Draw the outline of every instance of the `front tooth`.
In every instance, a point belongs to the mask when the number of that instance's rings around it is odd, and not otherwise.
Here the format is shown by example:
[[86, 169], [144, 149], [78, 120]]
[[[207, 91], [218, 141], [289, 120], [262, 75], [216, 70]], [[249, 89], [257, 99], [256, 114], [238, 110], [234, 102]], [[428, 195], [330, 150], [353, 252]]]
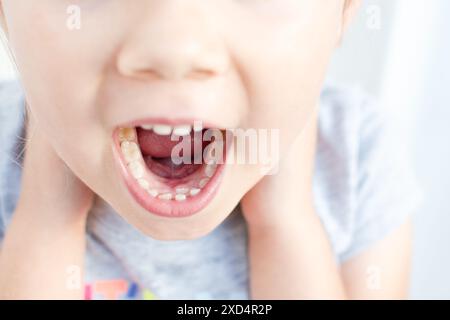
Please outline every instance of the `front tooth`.
[[172, 200], [173, 197], [171, 193], [165, 193], [158, 196], [158, 198], [162, 200]]
[[139, 179], [143, 177], [145, 171], [143, 165], [137, 161], [133, 161], [128, 164], [128, 166], [132, 175], [135, 179]]
[[145, 130], [152, 130], [153, 129], [153, 125], [149, 125], [148, 124], [144, 125], [141, 125], [140, 127]]
[[178, 201], [185, 201], [187, 198], [185, 194], [178, 194], [175, 196], [175, 200]]
[[215, 174], [217, 167], [217, 165], [213, 165], [215, 164], [211, 165], [207, 165], [205, 169], [205, 175], [210, 178]]
[[201, 122], [195, 122], [193, 128], [194, 132], [199, 132], [203, 131], [203, 126]]
[[120, 142], [127, 141], [132, 141], [136, 140], [136, 133], [134, 129], [135, 128], [120, 128], [118, 134], [119, 140]]
[[167, 125], [154, 125], [153, 128], [153, 132], [157, 134], [158, 135], [171, 135], [172, 131], [172, 127]]
[[139, 160], [140, 156], [140, 150], [137, 144], [133, 142], [125, 141], [121, 143], [121, 149], [125, 159], [127, 163], [128, 163]]
[[193, 196], [198, 195], [196, 194], [200, 193], [201, 189], [197, 188], [192, 188], [190, 191], [190, 195]]
[[176, 126], [173, 131], [173, 134], [177, 136], [187, 136], [191, 134], [192, 128], [190, 125], [182, 125], [180, 126]]

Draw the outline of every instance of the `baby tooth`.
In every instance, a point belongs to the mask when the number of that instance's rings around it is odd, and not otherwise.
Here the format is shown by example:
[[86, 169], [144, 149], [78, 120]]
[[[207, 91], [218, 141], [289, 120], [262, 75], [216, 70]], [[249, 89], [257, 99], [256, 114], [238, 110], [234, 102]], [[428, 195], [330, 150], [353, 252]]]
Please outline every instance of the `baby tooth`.
[[138, 182], [141, 187], [146, 190], [149, 188], [149, 182], [144, 179], [138, 179]]
[[199, 187], [202, 188], [209, 182], [209, 178], [206, 178], [202, 179], [199, 183]]
[[141, 125], [140, 127], [145, 130], [152, 130], [153, 129], [153, 125]]
[[192, 131], [192, 127], [189, 125], [182, 125], [180, 126], [176, 126], [173, 131], [173, 134], [177, 136], [186, 136], [190, 135], [191, 131]]
[[132, 141], [136, 139], [136, 134], [134, 128], [120, 128], [118, 134], [118, 135], [120, 142], [127, 141]]
[[178, 187], [180, 188], [176, 188], [176, 190], [175, 190], [177, 194], [187, 194], [189, 192], [189, 188], [183, 187]]
[[125, 141], [121, 143], [121, 149], [125, 159], [127, 163], [133, 162], [134, 161], [139, 160], [140, 156], [140, 150], [137, 144], [133, 142]]
[[158, 196], [159, 199], [164, 200], [171, 200], [173, 197], [171, 193], [164, 193], [166, 194], [162, 194]]
[[205, 174], [206, 176], [211, 178], [214, 174], [216, 171], [217, 166], [215, 165], [207, 165], [205, 169]]
[[154, 197], [154, 198], [158, 196], [159, 192], [157, 190], [153, 189], [149, 189], [148, 192], [150, 196]]
[[193, 196], [198, 195], [196, 194], [200, 193], [201, 189], [195, 188], [194, 188], [190, 190], [190, 195]]
[[201, 132], [203, 129], [203, 127], [201, 123], [198, 123], [196, 122], [193, 127], [193, 131], [196, 132]]
[[139, 179], [143, 177], [144, 173], [144, 168], [142, 164], [141, 164], [137, 161], [133, 161], [128, 164], [128, 166], [132, 175], [135, 179]]
[[178, 201], [185, 201], [187, 197], [186, 196], [185, 194], [178, 194], [175, 196], [175, 200]]
[[167, 125], [155, 125], [153, 128], [154, 133], [156, 133], [158, 135], [171, 135], [172, 131], [172, 127]]

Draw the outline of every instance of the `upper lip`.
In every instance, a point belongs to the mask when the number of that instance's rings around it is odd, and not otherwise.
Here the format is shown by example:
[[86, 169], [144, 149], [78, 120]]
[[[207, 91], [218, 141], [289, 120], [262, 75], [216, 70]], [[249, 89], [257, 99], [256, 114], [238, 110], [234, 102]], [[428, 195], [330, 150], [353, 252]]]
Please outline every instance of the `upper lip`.
[[197, 120], [201, 121], [204, 127], [223, 129], [232, 128], [239, 124], [241, 114], [237, 108], [241, 101], [234, 99], [234, 95], [227, 89], [222, 80], [204, 83], [187, 81], [183, 82], [154, 81], [150, 82], [140, 82], [132, 81], [126, 77], [118, 77], [113, 73], [112, 78], [105, 80], [98, 92], [95, 102], [102, 109], [103, 121], [112, 130], [118, 127], [131, 127], [143, 124], [166, 124], [172, 126], [190, 124]]

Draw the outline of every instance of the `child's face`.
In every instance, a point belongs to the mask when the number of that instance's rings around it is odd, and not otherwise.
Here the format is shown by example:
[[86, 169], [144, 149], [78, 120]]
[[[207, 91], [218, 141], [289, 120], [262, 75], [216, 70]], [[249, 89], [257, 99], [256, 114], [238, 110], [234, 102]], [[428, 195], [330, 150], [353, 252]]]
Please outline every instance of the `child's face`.
[[[118, 128], [160, 124], [179, 125], [201, 121], [206, 128], [280, 129], [280, 158], [284, 154], [303, 127], [317, 102], [329, 58], [340, 37], [343, 23], [344, 0], [216, 0], [212, 1], [140, 0], [3, 0], [3, 6], [10, 46], [16, 59], [31, 110], [58, 154], [81, 180], [108, 202], [129, 222], [147, 234], [160, 239], [185, 239], [200, 236], [212, 230], [230, 213], [247, 191], [262, 178], [260, 165], [248, 164], [219, 165], [215, 172], [205, 164], [172, 168], [154, 148], [155, 143], [164, 141], [164, 126], [154, 130], [140, 130], [135, 138], [132, 130], [120, 138], [118, 134]], [[121, 138], [147, 143], [146, 162], [139, 153], [133, 153], [133, 143], [126, 143], [123, 151], [119, 151]], [[76, 21], [76, 11], [66, 11], [71, 4], [81, 8], [81, 29], [70, 30], [69, 26]], [[168, 193], [179, 193], [177, 199], [167, 200]], [[143, 173], [140, 166], [145, 163]]]

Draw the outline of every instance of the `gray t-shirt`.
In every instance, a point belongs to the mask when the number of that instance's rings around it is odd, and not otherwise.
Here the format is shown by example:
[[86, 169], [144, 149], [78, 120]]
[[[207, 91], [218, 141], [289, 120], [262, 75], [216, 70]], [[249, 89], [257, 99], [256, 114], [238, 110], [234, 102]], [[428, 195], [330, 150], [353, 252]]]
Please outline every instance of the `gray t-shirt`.
[[[358, 90], [325, 85], [321, 97], [319, 121], [319, 136], [316, 163], [314, 187], [316, 210], [322, 221], [337, 259], [342, 262], [358, 254], [397, 228], [412, 214], [416, 212], [422, 198], [411, 165], [411, 158], [407, 151], [407, 136], [402, 129], [402, 123], [374, 103]], [[247, 238], [245, 223], [238, 207], [219, 227], [208, 235], [195, 240], [169, 242], [159, 241], [145, 236], [123, 220], [107, 203], [98, 198], [89, 216], [87, 231], [86, 277], [86, 299], [100, 299], [113, 296], [120, 299], [219, 299], [248, 299], [248, 281]], [[2, 239], [15, 207], [20, 190], [21, 163], [23, 142], [24, 97], [22, 87], [16, 82], [0, 84], [0, 240]]]

